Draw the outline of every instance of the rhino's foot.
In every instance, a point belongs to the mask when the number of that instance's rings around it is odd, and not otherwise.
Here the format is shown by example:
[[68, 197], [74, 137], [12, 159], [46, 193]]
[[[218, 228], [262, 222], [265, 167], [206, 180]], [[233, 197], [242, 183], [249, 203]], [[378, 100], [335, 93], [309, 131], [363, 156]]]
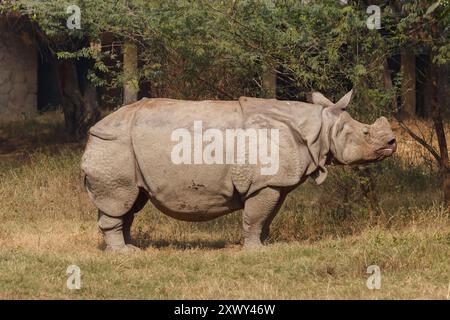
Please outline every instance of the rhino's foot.
[[105, 250], [107, 252], [130, 253], [135, 252], [137, 252], [141, 250], [137, 247], [130, 244], [126, 244], [128, 245], [107, 245], [107, 246]]
[[250, 240], [246, 239], [244, 242], [244, 247], [246, 250], [250, 250], [260, 248], [263, 246], [262, 242], [256, 239], [254, 240]]
[[133, 251], [140, 251], [142, 250], [138, 247], [131, 244], [126, 244], [126, 247]]
[[135, 252], [141, 250], [138, 248], [131, 244], [130, 230], [133, 219], [133, 214], [128, 214], [123, 217], [115, 217], [109, 216], [99, 210], [99, 217], [98, 224], [104, 236], [104, 239], [107, 245], [105, 251], [112, 252]]

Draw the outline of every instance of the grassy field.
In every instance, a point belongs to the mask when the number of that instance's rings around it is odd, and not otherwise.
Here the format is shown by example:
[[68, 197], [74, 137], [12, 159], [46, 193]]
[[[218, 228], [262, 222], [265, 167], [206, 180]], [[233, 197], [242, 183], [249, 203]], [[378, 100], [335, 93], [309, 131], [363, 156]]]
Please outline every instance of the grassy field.
[[[79, 167], [82, 145], [65, 143], [60, 116], [46, 115], [30, 123], [1, 126], [0, 135], [0, 299], [81, 299], [126, 298], [149, 299], [427, 299], [450, 299], [450, 214], [441, 204], [442, 196], [439, 190], [439, 176], [422, 165], [411, 166], [397, 156], [375, 167], [378, 197], [382, 215], [378, 217], [369, 216], [367, 203], [362, 197], [350, 171], [333, 169], [330, 179], [320, 188], [309, 182], [290, 195], [273, 225], [269, 244], [260, 250], [242, 251], [241, 216], [237, 213], [206, 223], [187, 223], [168, 218], [149, 205], [138, 215], [132, 231], [141, 252], [124, 255], [102, 252], [104, 245], [96, 226], [96, 211], [82, 188]], [[366, 286], [368, 265], [379, 265], [383, 282], [380, 290], [369, 290]], [[81, 290], [68, 290], [66, 269], [71, 263], [81, 267]]]

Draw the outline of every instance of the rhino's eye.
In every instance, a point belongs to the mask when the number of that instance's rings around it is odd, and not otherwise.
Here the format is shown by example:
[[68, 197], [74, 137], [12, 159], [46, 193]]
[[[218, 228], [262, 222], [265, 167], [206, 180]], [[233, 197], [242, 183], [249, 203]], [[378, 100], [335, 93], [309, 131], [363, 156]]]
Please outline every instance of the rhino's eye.
[[363, 127], [363, 129], [362, 130], [365, 135], [367, 135], [369, 133], [369, 129], [367, 127]]

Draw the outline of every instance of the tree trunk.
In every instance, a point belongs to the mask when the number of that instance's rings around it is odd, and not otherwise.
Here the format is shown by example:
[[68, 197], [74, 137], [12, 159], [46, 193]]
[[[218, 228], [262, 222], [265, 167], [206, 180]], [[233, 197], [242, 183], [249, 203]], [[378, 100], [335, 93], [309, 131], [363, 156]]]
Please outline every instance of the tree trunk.
[[132, 43], [127, 42], [124, 44], [123, 59], [123, 64], [125, 80], [124, 86], [123, 97], [123, 102], [125, 105], [137, 101], [137, 97], [139, 88], [137, 77], [137, 58], [137, 46]]
[[265, 68], [262, 78], [262, 85], [264, 93], [264, 97], [267, 98], [276, 98], [276, 77], [277, 75], [275, 70], [271, 67], [267, 65]]
[[416, 112], [416, 83], [415, 60], [415, 56], [414, 52], [409, 48], [404, 47], [401, 51], [401, 72], [403, 76], [402, 87], [402, 113], [401, 111], [403, 117], [414, 117]]
[[99, 118], [100, 114], [98, 108], [97, 96], [95, 87], [84, 79], [85, 83], [84, 94], [80, 91], [80, 83], [78, 77], [76, 64], [72, 61], [65, 60], [58, 63], [58, 79], [60, 91], [62, 99], [62, 104], [65, 120], [66, 130], [69, 140], [74, 141], [82, 141], [86, 139], [88, 130]]
[[[393, 86], [392, 78], [390, 69], [389, 68], [388, 60], [386, 58], [383, 64], [383, 82], [385, 90], [389, 91], [392, 90]], [[391, 104], [391, 108], [392, 112], [397, 113], [398, 113], [398, 109], [397, 98], [395, 95], [392, 99]]]
[[440, 81], [440, 68], [433, 61], [433, 55], [430, 53], [430, 61], [431, 99], [431, 114], [438, 142], [440, 155], [440, 169], [442, 173], [444, 199], [449, 209], [450, 209], [450, 167], [448, 149], [443, 121], [442, 107], [439, 101], [439, 88], [441, 84]]
[[88, 81], [85, 87], [83, 97], [84, 104], [84, 108], [80, 125], [78, 132], [83, 133], [79, 136], [83, 140], [86, 138], [89, 128], [95, 124], [100, 118], [100, 113], [98, 100], [97, 89], [92, 83]]

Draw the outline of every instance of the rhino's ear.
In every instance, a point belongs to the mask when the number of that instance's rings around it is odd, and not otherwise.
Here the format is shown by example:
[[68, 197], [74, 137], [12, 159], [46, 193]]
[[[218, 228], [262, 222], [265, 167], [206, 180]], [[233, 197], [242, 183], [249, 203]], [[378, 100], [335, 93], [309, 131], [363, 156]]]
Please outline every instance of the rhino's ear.
[[313, 92], [308, 95], [307, 100], [312, 103], [320, 105], [326, 107], [330, 107], [334, 106], [334, 103], [327, 98], [322, 94], [319, 92]]
[[332, 108], [338, 111], [345, 111], [346, 108], [350, 102], [352, 95], [353, 90], [350, 90], [347, 94], [342, 97]]

